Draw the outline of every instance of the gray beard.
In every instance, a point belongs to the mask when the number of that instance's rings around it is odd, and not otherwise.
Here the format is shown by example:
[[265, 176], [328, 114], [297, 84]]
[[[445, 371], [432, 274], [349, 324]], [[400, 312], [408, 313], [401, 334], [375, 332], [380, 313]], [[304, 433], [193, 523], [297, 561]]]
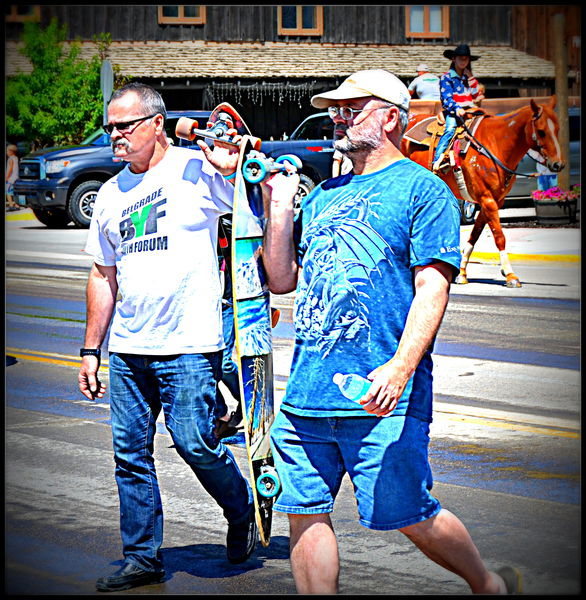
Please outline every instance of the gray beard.
[[366, 133], [368, 134], [360, 133], [356, 139], [351, 139], [346, 129], [346, 137], [334, 141], [334, 149], [337, 150], [343, 154], [369, 152], [379, 147], [382, 142], [382, 131], [379, 129]]

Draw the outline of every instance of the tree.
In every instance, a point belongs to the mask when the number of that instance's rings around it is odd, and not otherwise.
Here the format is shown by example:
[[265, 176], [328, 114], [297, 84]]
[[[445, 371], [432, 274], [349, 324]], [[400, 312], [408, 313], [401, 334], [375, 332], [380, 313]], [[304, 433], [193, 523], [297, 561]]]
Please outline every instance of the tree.
[[[55, 19], [43, 31], [37, 23], [26, 23], [23, 32], [23, 54], [28, 57], [33, 67], [31, 74], [20, 74], [8, 78], [6, 84], [6, 132], [8, 138], [27, 141], [34, 147], [43, 147], [49, 145], [76, 144], [92, 133], [101, 125], [103, 104], [100, 82], [101, 59], [98, 53], [88, 61], [80, 58], [81, 48], [79, 42], [72, 43], [65, 48], [64, 43], [67, 36], [67, 25], [60, 27]], [[109, 42], [109, 36], [101, 36], [97, 51], [102, 55]]]

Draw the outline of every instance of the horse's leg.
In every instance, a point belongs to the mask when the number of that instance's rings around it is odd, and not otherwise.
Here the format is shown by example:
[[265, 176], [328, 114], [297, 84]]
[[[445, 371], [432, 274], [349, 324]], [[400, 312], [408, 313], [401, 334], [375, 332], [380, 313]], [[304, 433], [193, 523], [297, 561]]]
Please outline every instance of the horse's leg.
[[456, 284], [468, 284], [467, 273], [467, 265], [469, 261], [475, 245], [486, 224], [486, 219], [481, 205], [481, 207], [476, 218], [474, 225], [469, 238], [462, 248], [462, 255], [460, 267], [460, 272], [455, 281]]
[[500, 254], [501, 272], [506, 280], [505, 287], [514, 288], [521, 287], [521, 283], [518, 277], [513, 271], [507, 253], [505, 249], [506, 243], [500, 220], [497, 202], [493, 199], [484, 204], [484, 209], [487, 210], [487, 221], [493, 235], [495, 243]]

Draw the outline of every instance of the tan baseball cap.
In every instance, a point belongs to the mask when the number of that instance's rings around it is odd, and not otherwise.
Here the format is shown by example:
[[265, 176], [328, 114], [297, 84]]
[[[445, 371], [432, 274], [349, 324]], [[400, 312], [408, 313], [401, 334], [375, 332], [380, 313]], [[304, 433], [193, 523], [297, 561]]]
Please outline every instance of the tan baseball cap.
[[406, 86], [393, 74], [383, 69], [360, 70], [343, 81], [337, 89], [313, 96], [310, 103], [317, 108], [325, 108], [334, 105], [337, 101], [374, 96], [392, 103], [408, 111], [410, 95]]

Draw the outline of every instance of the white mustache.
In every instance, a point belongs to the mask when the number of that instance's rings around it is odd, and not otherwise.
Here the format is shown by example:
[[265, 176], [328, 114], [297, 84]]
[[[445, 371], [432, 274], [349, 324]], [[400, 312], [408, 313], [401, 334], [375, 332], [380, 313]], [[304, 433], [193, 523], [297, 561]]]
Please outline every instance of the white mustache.
[[128, 141], [124, 139], [120, 139], [111, 143], [112, 151], [116, 151], [117, 148], [121, 147], [128, 151], [130, 150], [130, 145]]

